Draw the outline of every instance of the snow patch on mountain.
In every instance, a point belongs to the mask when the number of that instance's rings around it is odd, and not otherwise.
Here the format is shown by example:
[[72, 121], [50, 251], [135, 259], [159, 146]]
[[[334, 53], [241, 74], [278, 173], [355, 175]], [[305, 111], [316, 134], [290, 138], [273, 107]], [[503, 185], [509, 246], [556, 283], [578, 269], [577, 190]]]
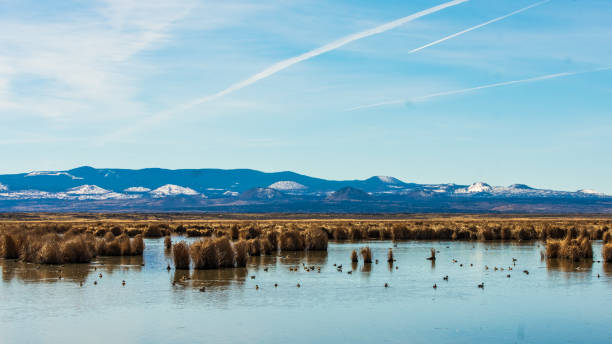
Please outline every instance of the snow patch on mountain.
[[181, 195], [198, 195], [199, 193], [191, 188], [170, 184], [166, 184], [150, 192], [153, 197], [161, 197]]
[[142, 193], [149, 192], [152, 190], [149, 188], [139, 186], [137, 187], [131, 187], [124, 189], [124, 192], [138, 193]]
[[74, 180], [79, 180], [84, 178], [78, 177], [66, 172], [46, 171], [34, 171], [25, 175], [25, 177], [46, 176], [61, 176], [63, 175], [69, 177]]
[[7, 191], [8, 189], [9, 188], [5, 185], [1, 183], [0, 184], [0, 191]]
[[492, 191], [493, 189], [489, 184], [482, 182], [476, 182], [465, 188], [458, 189], [454, 192], [456, 193], [467, 193], [471, 194], [476, 193], [488, 193]]
[[278, 181], [268, 186], [268, 188], [273, 189], [285, 191], [302, 190], [307, 188], [307, 187], [299, 183], [292, 181]]
[[66, 193], [68, 194], [81, 195], [92, 195], [107, 194], [112, 192], [110, 191], [102, 188], [95, 185], [82, 185], [80, 186], [69, 189]]
[[222, 194], [225, 196], [236, 197], [240, 194], [238, 192], [230, 191], [226, 191]]
[[592, 189], [581, 189], [576, 192], [588, 195], [597, 195], [604, 196], [605, 194]]
[[397, 179], [393, 177], [389, 176], [375, 176], [382, 182], [388, 184], [400, 184], [401, 182]]

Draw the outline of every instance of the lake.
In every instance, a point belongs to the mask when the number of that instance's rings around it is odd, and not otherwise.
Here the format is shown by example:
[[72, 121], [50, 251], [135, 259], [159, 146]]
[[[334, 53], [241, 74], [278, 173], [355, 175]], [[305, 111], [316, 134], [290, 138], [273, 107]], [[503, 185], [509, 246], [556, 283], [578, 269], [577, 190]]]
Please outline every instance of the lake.
[[[327, 252], [283, 252], [276, 256], [251, 257], [247, 268], [200, 271], [167, 271], [167, 265], [172, 261], [163, 246], [163, 239], [147, 239], [143, 257], [103, 257], [82, 265], [44, 266], [0, 259], [0, 343], [124, 343], [128, 342], [147, 343], [207, 342], [214, 343], [342, 343], [449, 343], [495, 342], [500, 343], [557, 343], [612, 342], [612, 266], [600, 263], [601, 242], [594, 243], [595, 262], [574, 263], [542, 260], [540, 253], [543, 248], [541, 243], [459, 242], [434, 242], [414, 241], [393, 243], [389, 241], [330, 243]], [[350, 264], [350, 252], [368, 245], [379, 264]], [[396, 263], [389, 267], [386, 258], [388, 248], [393, 248]], [[431, 248], [438, 250], [436, 263], [426, 260]], [[322, 268], [306, 271], [303, 264]], [[344, 266], [341, 273], [334, 264]]]

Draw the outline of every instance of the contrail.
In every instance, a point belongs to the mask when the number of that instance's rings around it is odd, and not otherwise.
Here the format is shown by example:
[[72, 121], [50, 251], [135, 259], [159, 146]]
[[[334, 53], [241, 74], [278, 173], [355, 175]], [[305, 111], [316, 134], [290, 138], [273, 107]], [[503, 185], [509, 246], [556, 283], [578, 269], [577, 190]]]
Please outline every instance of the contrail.
[[[302, 54], [279, 62], [244, 80], [234, 84], [223, 90], [213, 94], [199, 98], [171, 109], [157, 113], [152, 117], [144, 121], [147, 125], [155, 124], [176, 113], [210, 101], [214, 100], [241, 89], [279, 72], [295, 64], [339, 48], [352, 42], [371, 36], [385, 32], [422, 17], [465, 2], [470, 0], [453, 0], [416, 13], [378, 26], [361, 32], [355, 33]], [[123, 128], [109, 136], [120, 136], [142, 127], [143, 122], [140, 125]]]
[[566, 72], [551, 74], [535, 77], [525, 79], [502, 82], [491, 84], [468, 88], [435, 93], [423, 96], [407, 99], [395, 100], [366, 105], [363, 105], [347, 109], [346, 111], [352, 111], [362, 109], [378, 107], [388, 105], [400, 104], [412, 102], [416, 102], [428, 100], [434, 98], [470, 92], [485, 89], [511, 85], [525, 83], [533, 82], [575, 75], [603, 71], [612, 70], [612, 67], [605, 67], [597, 69], [585, 71], [571, 72]]
[[411, 54], [432, 46], [436, 45], [440, 43], [458, 36], [496, 22], [525, 11], [534, 7], [541, 5], [550, 1], [551, 0], [545, 0], [533, 4], [510, 13], [493, 19], [469, 28], [450, 35], [417, 48], [411, 50], [407, 54]]

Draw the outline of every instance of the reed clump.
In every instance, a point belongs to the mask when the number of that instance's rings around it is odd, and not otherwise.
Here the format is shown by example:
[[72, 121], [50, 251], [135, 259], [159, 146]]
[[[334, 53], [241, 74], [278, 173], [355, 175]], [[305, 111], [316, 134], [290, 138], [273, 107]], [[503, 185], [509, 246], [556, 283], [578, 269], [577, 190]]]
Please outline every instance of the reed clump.
[[326, 232], [319, 228], [308, 228], [305, 232], [305, 249], [313, 251], [326, 251], [328, 246], [328, 236]]
[[244, 240], [241, 240], [234, 242], [235, 259], [236, 263], [236, 267], [246, 267], [248, 259], [248, 253], [247, 242]]
[[19, 256], [18, 246], [13, 236], [8, 234], [2, 234], [0, 237], [0, 257], [7, 259], [17, 259]]
[[360, 252], [364, 263], [368, 264], [372, 263], [372, 254], [371, 249], [367, 246], [361, 248]]
[[585, 232], [575, 238], [572, 237], [572, 233], [568, 232], [564, 240], [551, 240], [547, 241], [546, 250], [546, 254], [547, 258], [559, 258], [568, 259], [574, 261], [579, 261], [583, 259], [592, 258], [593, 254], [591, 241], [589, 237]]
[[180, 241], [172, 246], [172, 254], [174, 265], [176, 269], [189, 269], [191, 260], [190, 256], [189, 245], [184, 241]]
[[389, 263], [393, 263], [394, 261], [394, 257], [393, 252], [391, 248], [389, 248], [388, 251], [387, 258], [387, 262]]
[[356, 263], [358, 262], [358, 255], [356, 250], [352, 250], [351, 255], [351, 262]]
[[287, 229], [280, 232], [279, 239], [279, 247], [281, 251], [299, 251], [304, 250], [305, 247], [304, 238], [298, 230], [294, 229]]
[[603, 245], [602, 250], [602, 260], [607, 263], [612, 263], [612, 243], [607, 243]]
[[172, 240], [170, 236], [166, 236], [164, 239], [164, 245], [165, 249], [169, 250], [172, 246]]

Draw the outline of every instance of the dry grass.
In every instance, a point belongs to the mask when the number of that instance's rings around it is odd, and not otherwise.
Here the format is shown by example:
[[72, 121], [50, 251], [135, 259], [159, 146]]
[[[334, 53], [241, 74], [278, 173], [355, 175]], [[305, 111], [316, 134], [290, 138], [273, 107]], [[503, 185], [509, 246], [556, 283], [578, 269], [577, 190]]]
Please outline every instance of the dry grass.
[[393, 263], [394, 261], [394, 257], [393, 252], [391, 248], [389, 248], [388, 251], [387, 258], [387, 262], [389, 263]]
[[170, 236], [166, 236], [164, 239], [164, 245], [165, 249], [170, 249], [172, 246], [172, 240]]
[[281, 251], [297, 251], [304, 250], [305, 246], [304, 242], [304, 238], [298, 230], [292, 229], [287, 229], [280, 232], [279, 239], [279, 247]]
[[356, 250], [352, 250], [351, 255], [351, 260], [353, 263], [357, 263], [358, 261], [358, 255]]
[[181, 241], [173, 245], [172, 250], [172, 254], [174, 265], [176, 269], [189, 269], [191, 260], [190, 259], [190, 254], [189, 245], [185, 241]]
[[7, 259], [17, 259], [19, 256], [18, 247], [13, 236], [8, 234], [2, 234], [0, 237], [0, 257]]
[[372, 263], [372, 254], [371, 249], [367, 246], [361, 248], [360, 252], [363, 259], [363, 262], [367, 264]]

